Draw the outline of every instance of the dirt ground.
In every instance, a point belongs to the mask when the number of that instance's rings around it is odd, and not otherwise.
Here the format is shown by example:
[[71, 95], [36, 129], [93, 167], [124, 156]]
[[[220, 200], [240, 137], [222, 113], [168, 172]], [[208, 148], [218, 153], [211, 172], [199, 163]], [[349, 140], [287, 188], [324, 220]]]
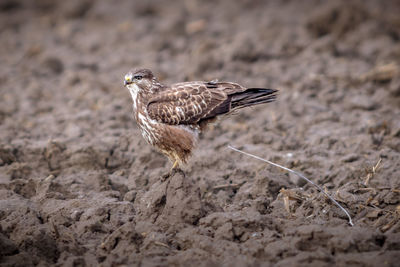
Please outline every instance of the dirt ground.
[[[0, 7], [0, 266], [286, 266], [395, 266], [400, 259], [400, 17], [399, 1], [192, 1], [54, 1], [50, 0], [32, 1], [2, 0]], [[278, 88], [280, 92], [277, 102], [245, 110], [222, 120], [202, 135], [197, 151], [185, 169], [186, 177], [179, 173], [165, 182], [159, 178], [172, 164], [144, 141], [133, 119], [131, 98], [123, 83], [124, 73], [135, 67], [150, 67], [163, 83], [215, 79], [233, 81], [251, 87]], [[353, 217], [355, 227], [349, 226], [346, 215], [313, 187], [291, 174], [228, 149], [229, 144], [301, 172], [320, 185], [347, 209]]]

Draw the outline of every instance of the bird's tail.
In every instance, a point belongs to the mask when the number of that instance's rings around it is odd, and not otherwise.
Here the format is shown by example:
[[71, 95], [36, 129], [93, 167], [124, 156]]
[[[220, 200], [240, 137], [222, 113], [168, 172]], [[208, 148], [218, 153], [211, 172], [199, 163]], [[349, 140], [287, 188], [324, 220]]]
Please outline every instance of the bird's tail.
[[248, 89], [242, 92], [236, 93], [231, 95], [231, 106], [232, 110], [238, 109], [251, 106], [260, 104], [267, 103], [274, 101], [276, 98], [278, 90], [273, 89], [255, 88], [248, 88]]

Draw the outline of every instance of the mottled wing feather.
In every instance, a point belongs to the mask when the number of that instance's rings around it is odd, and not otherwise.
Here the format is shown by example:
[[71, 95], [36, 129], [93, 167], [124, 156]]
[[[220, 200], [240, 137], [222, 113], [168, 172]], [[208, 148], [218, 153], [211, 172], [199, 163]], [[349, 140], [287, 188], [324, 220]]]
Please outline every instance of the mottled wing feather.
[[218, 106], [227, 99], [227, 95], [224, 91], [214, 87], [210, 88], [203, 82], [192, 82], [188, 83], [181, 83], [173, 85], [170, 89], [160, 93], [156, 96], [150, 99], [147, 106], [147, 110], [150, 118], [160, 122], [173, 125], [184, 124], [193, 124], [204, 118]]

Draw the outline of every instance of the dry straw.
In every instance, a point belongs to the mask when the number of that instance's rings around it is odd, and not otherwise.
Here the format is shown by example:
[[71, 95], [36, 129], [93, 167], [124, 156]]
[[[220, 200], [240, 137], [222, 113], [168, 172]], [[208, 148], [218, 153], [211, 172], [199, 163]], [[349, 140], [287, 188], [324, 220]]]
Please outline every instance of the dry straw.
[[327, 193], [318, 185], [313, 182], [302, 174], [300, 173], [280, 165], [270, 161], [257, 156], [243, 151], [233, 147], [230, 145], [227, 147], [235, 151], [243, 154], [248, 156], [262, 161], [270, 164], [277, 167], [285, 170], [294, 174], [295, 174], [306, 181], [314, 186], [321, 192], [324, 194], [335, 204], [347, 215], [349, 222], [350, 226], [354, 226], [352, 219], [348, 211], [343, 207], [332, 197]]

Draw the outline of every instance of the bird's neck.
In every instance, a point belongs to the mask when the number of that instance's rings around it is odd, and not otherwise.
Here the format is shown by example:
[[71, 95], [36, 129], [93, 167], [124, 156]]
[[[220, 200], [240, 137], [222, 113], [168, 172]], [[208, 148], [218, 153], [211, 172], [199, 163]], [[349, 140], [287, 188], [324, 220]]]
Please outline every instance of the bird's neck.
[[137, 111], [138, 101], [140, 97], [140, 92], [139, 94], [140, 88], [135, 84], [133, 84], [128, 88], [132, 98], [133, 102], [133, 107], [135, 113]]

